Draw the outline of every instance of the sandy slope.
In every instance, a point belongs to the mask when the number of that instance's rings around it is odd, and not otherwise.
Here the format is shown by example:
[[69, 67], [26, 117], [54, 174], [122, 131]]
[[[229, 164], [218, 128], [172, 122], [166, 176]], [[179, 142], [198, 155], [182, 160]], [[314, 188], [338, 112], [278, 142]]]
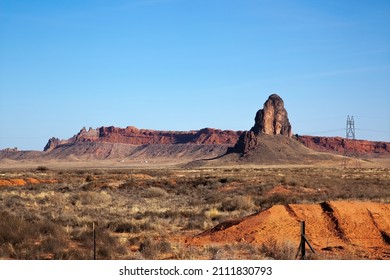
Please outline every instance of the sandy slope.
[[278, 244], [289, 243], [297, 247], [300, 240], [300, 221], [304, 220], [306, 224], [306, 235], [316, 251], [321, 252], [336, 252], [340, 254], [351, 252], [356, 253], [365, 258], [390, 259], [390, 204], [384, 204], [372, 202], [342, 201], [333, 201], [317, 204], [302, 204], [278, 205], [260, 213], [244, 218], [238, 221], [226, 222], [218, 225], [214, 228], [187, 240], [188, 244], [201, 245], [217, 243], [221, 244], [244, 243], [261, 244], [271, 240], [276, 240]]

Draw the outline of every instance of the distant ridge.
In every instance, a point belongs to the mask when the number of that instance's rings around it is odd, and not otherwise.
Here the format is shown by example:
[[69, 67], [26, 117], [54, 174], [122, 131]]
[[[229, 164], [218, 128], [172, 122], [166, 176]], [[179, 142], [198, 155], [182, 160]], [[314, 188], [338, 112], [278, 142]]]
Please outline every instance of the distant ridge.
[[375, 157], [390, 156], [390, 142], [377, 141], [359, 140], [354, 140], [348, 139], [341, 137], [330, 137], [318, 136], [296, 135], [294, 138], [307, 147], [316, 151], [323, 152], [328, 152], [342, 155], [346, 152], [348, 153], [353, 152], [362, 157]]
[[[0, 150], [0, 159], [9, 159], [18, 161], [23, 160], [33, 160], [37, 159], [48, 160], [86, 159], [90, 160], [119, 159], [124, 158], [146, 160], [152, 157], [158, 158], [171, 159], [179, 159], [186, 161], [219, 157], [226, 154], [227, 150], [233, 147], [235, 143], [211, 144], [196, 144], [192, 143], [180, 144], [149, 144], [137, 145], [129, 144], [85, 141], [87, 142], [64, 143], [44, 152], [40, 151], [22, 151], [15, 149], [6, 149]], [[381, 157], [390, 157], [390, 143], [384, 142], [361, 140], [355, 140], [354, 144], [352, 140], [339, 137], [299, 136], [293, 136], [290, 140], [286, 140], [283, 136], [284, 141], [291, 141], [298, 142], [302, 144], [313, 151], [330, 153], [344, 155], [344, 149], [358, 151], [358, 155], [364, 158]], [[279, 157], [279, 161], [283, 160]]]
[[146, 160], [151, 159], [163, 161], [174, 161], [187, 162], [197, 160], [219, 158], [218, 160], [226, 162], [257, 163], [261, 164], [274, 163], [290, 163], [294, 162], [331, 159], [333, 158], [329, 153], [342, 155], [353, 150], [359, 157], [390, 157], [390, 142], [385, 142], [347, 139], [340, 137], [302, 136], [294, 134], [282, 98], [276, 94], [272, 94], [268, 98], [261, 109], [256, 112], [254, 126], [248, 131], [239, 131], [204, 128], [199, 130], [181, 131], [164, 131], [144, 129], [139, 129], [133, 126], [122, 128], [115, 127], [83, 128], [71, 138], [63, 140], [53, 137], [49, 139], [43, 151], [20, 151], [16, 148], [9, 148], [0, 150], [0, 160], [14, 160], [18, 161], [29, 160], [107, 160], [114, 159], [125, 160]]
[[166, 144], [191, 144], [214, 145], [234, 145], [239, 137], [242, 133], [242, 131], [223, 130], [218, 129], [206, 128], [200, 130], [184, 131], [161, 131], [155, 130], [139, 129], [133, 126], [129, 126], [125, 128], [119, 128], [111, 126], [109, 127], [102, 127], [95, 129], [89, 128], [88, 132], [85, 128], [81, 129], [79, 133], [66, 140], [60, 140], [54, 137], [49, 140], [44, 149], [44, 151], [51, 151], [62, 145], [70, 145], [80, 143], [92, 142], [95, 143], [115, 143], [135, 145]]

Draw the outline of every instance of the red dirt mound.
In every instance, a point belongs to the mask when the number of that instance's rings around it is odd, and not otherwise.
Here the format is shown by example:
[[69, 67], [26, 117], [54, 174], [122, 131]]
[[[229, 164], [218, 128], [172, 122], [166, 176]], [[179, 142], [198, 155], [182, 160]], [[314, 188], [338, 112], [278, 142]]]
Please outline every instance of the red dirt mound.
[[274, 239], [279, 245], [288, 242], [297, 248], [300, 241], [300, 221], [306, 221], [306, 236], [315, 250], [320, 252], [339, 251], [343, 253], [353, 253], [361, 258], [382, 259], [390, 259], [390, 204], [386, 204], [371, 202], [332, 201], [318, 204], [300, 204], [278, 205], [260, 213], [246, 217], [239, 221], [225, 222], [207, 231], [187, 240], [188, 244], [195, 245], [248, 243], [260, 245]]
[[0, 187], [5, 186], [22, 186], [38, 184], [43, 183], [51, 184], [57, 182], [57, 180], [52, 180], [50, 179], [44, 180], [32, 178], [23, 178], [25, 179], [17, 178], [13, 178], [11, 179], [0, 179]]

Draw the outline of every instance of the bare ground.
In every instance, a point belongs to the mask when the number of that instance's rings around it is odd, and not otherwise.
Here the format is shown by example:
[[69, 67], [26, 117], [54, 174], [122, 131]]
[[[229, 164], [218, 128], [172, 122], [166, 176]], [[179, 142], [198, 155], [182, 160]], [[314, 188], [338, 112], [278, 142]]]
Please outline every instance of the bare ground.
[[365, 168], [343, 168], [337, 163], [316, 166], [302, 165], [236, 165], [193, 168], [184, 168], [162, 162], [134, 163], [113, 161], [73, 162], [47, 162], [33, 163], [9, 162], [0, 166], [0, 212], [2, 216], [0, 228], [0, 259], [91, 259], [92, 222], [96, 222], [98, 231], [98, 259], [294, 259], [296, 254], [300, 220], [306, 220], [308, 238], [317, 252], [308, 258], [321, 259], [389, 259], [389, 236], [390, 170], [386, 159], [365, 162]]

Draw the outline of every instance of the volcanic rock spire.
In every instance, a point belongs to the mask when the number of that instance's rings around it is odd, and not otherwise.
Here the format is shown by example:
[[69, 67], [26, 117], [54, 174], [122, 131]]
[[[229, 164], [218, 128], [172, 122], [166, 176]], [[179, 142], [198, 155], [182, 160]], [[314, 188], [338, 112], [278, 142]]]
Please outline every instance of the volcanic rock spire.
[[291, 125], [288, 118], [288, 114], [284, 106], [283, 100], [276, 94], [271, 94], [268, 98], [266, 102], [264, 103], [263, 108], [258, 111], [255, 117], [255, 123], [251, 130], [243, 133], [234, 147], [228, 150], [228, 152], [242, 153], [246, 153], [250, 150], [254, 149], [258, 144], [258, 136], [263, 134], [272, 135], [283, 135], [287, 137], [292, 137], [292, 130]]
[[282, 99], [276, 94], [271, 94], [267, 100], [264, 104], [263, 108], [258, 111], [255, 118], [255, 124], [250, 131], [253, 131], [255, 135], [262, 133], [272, 135], [285, 135], [291, 137], [292, 134], [291, 125], [288, 118], [288, 113], [284, 107], [284, 103]]

